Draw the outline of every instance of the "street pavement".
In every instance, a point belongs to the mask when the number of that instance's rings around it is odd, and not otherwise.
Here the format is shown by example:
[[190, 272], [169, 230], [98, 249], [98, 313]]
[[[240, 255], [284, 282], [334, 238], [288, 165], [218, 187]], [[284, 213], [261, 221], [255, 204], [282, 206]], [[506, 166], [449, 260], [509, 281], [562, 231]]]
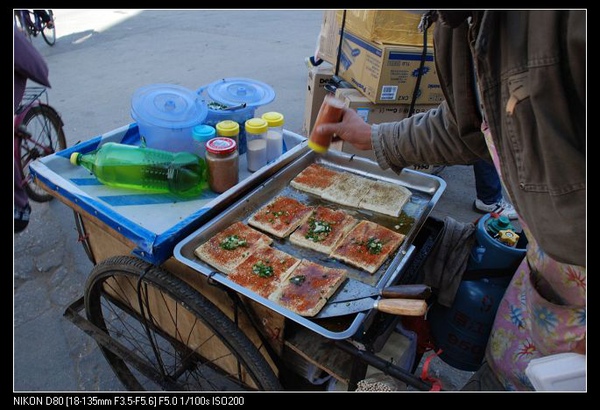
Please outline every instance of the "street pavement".
[[[117, 10], [59, 9], [55, 12], [57, 43], [50, 48], [40, 36], [32, 41], [49, 65], [52, 88], [49, 92], [50, 102], [62, 116], [68, 145], [71, 146], [132, 122], [130, 106], [132, 94], [141, 86], [159, 83], [169, 83], [195, 89], [221, 78], [242, 77], [258, 80], [271, 85], [276, 93], [276, 99], [256, 112], [279, 111], [285, 115], [285, 129], [302, 135], [307, 75], [304, 58], [314, 54], [322, 19], [322, 10]], [[62, 316], [66, 307], [83, 294], [85, 281], [93, 267], [79, 239], [72, 209], [55, 199], [47, 203], [32, 203], [32, 220], [25, 231], [14, 235], [13, 328], [13, 391], [18, 392], [51, 392], [116, 391], [123, 390], [92, 339]], [[473, 222], [479, 215], [471, 210], [475, 194], [474, 183], [471, 166], [453, 166], [445, 169], [440, 175], [449, 185], [431, 215], [441, 218], [448, 216], [462, 222]], [[432, 361], [432, 367], [439, 377], [462, 377], [464, 373]]]

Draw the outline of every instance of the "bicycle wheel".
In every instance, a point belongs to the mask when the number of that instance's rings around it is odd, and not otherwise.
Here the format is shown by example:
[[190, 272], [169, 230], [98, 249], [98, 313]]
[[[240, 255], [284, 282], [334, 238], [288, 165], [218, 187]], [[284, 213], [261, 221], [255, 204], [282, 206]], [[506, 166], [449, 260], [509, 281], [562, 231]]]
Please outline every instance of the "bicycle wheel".
[[56, 39], [56, 29], [54, 21], [53, 10], [47, 10], [47, 11], [52, 23], [50, 28], [47, 23], [41, 22], [42, 26], [41, 34], [46, 43], [51, 46], [55, 45]]
[[242, 331], [221, 311], [207, 299], [184, 282], [167, 272], [134, 257], [120, 256], [109, 258], [95, 266], [86, 284], [85, 303], [87, 319], [128, 350], [128, 354], [119, 356], [114, 350], [99, 344], [101, 351], [119, 379], [128, 390], [178, 390], [185, 391], [280, 390], [282, 386], [266, 360]]
[[25, 188], [30, 199], [39, 202], [47, 202], [54, 197], [36, 184], [34, 180], [30, 177], [29, 164], [36, 159], [52, 154], [67, 147], [62, 120], [56, 111], [52, 108], [44, 104], [31, 107], [25, 116], [22, 123], [26, 128], [30, 138], [24, 138], [20, 140], [20, 154], [21, 168], [23, 172], [23, 179], [26, 183]]

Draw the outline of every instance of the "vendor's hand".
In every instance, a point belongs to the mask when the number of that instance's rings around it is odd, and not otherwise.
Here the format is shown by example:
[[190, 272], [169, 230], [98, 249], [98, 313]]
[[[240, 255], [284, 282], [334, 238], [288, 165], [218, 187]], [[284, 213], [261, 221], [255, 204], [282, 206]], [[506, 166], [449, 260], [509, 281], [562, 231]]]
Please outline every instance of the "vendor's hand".
[[345, 108], [343, 114], [341, 122], [337, 123], [320, 124], [318, 132], [325, 134], [334, 134], [338, 137], [348, 142], [358, 149], [363, 150], [368, 150], [372, 149], [371, 138], [371, 125], [367, 124], [352, 108]]

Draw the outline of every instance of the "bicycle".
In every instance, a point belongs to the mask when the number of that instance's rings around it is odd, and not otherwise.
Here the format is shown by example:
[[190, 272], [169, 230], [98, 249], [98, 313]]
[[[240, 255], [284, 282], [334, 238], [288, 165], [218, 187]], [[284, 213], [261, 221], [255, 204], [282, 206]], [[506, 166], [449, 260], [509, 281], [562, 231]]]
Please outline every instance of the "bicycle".
[[[14, 21], [17, 27], [32, 41], [32, 37], [37, 37], [40, 33], [44, 40], [48, 45], [53, 46], [56, 41], [56, 32], [54, 15], [52, 10], [32, 10], [22, 9], [14, 11]], [[48, 17], [48, 21], [41, 17], [39, 12], [46, 12]]]
[[63, 129], [64, 124], [58, 112], [49, 105], [46, 87], [36, 86], [26, 88], [22, 101], [15, 113], [14, 120], [14, 156], [22, 173], [22, 180], [29, 198], [37, 202], [48, 202], [54, 197], [37, 185], [30, 174], [29, 164], [37, 159], [67, 148], [65, 133]]

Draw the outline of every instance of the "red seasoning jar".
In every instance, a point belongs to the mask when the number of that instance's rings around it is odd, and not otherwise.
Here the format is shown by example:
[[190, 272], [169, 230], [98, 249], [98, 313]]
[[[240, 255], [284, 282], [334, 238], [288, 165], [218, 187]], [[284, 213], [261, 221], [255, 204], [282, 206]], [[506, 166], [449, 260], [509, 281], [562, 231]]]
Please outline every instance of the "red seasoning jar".
[[208, 183], [211, 190], [217, 193], [222, 193], [234, 186], [238, 183], [239, 173], [239, 156], [236, 143], [233, 139], [226, 137], [217, 137], [210, 140], [206, 143], [206, 160], [208, 171]]
[[345, 105], [343, 101], [330, 94], [327, 94], [324, 99], [319, 111], [314, 125], [308, 141], [308, 146], [317, 153], [325, 153], [327, 152], [332, 141], [333, 135], [328, 133], [327, 134], [318, 132], [317, 129], [321, 124], [328, 123], [335, 123], [341, 121]]

